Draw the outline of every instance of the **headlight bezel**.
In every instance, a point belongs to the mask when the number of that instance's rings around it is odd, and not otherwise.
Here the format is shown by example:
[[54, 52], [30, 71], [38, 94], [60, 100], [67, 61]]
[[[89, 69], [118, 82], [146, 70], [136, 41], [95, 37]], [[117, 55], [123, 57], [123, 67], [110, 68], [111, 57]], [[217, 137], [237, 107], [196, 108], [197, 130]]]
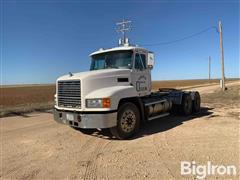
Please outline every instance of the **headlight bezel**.
[[110, 108], [111, 103], [110, 98], [95, 98], [91, 99], [86, 99], [85, 104], [86, 102], [86, 108]]

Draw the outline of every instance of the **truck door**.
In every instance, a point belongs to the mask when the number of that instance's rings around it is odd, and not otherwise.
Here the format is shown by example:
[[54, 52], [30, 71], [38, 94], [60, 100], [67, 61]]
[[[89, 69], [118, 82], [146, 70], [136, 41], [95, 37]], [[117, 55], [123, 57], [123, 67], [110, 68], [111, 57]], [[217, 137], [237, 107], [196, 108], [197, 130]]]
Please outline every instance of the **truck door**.
[[150, 71], [147, 67], [147, 54], [143, 52], [136, 51], [134, 55], [134, 64], [132, 74], [132, 83], [136, 89], [137, 93], [138, 91], [139, 96], [144, 96], [150, 94], [151, 90], [151, 82]]

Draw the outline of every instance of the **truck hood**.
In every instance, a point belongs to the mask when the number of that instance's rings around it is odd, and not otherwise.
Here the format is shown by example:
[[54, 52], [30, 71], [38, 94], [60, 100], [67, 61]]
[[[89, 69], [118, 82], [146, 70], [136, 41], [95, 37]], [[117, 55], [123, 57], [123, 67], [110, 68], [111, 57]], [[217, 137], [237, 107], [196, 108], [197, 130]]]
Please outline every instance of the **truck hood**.
[[[85, 72], [79, 73], [74, 73], [73, 76], [67, 75], [65, 75], [57, 79], [59, 80], [56, 81], [63, 81], [80, 80], [81, 88], [82, 106], [83, 110], [85, 106], [85, 97], [86, 97], [93, 92], [97, 90], [101, 91], [102, 88], [102, 91], [101, 96], [102, 96], [106, 95], [105, 94], [104, 88], [105, 89], [109, 87], [114, 88], [125, 86], [129, 86], [131, 82], [131, 75], [130, 77], [131, 70], [127, 69], [106, 69], [102, 70], [98, 70]], [[98, 98], [100, 97], [94, 96], [94, 98]]]
[[89, 71], [77, 73], [71, 73], [74, 75], [70, 76], [69, 74], [67, 75], [62, 76], [57, 79], [57, 81], [64, 80], [74, 80], [78, 79], [80, 80], [93, 79], [97, 78], [98, 79], [103, 79], [111, 77], [130, 77], [130, 74], [131, 70], [129, 69], [102, 69], [104, 70], [99, 70]]

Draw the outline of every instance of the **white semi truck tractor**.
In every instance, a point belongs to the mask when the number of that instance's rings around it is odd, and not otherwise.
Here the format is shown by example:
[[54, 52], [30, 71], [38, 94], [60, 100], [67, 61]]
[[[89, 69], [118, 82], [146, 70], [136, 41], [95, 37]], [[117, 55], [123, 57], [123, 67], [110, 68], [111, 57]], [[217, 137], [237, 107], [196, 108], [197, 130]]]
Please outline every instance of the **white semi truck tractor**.
[[125, 37], [121, 42], [119, 47], [108, 49], [101, 49], [90, 54], [91, 60], [91, 64], [90, 71], [77, 73], [70, 73], [57, 79], [56, 86], [54, 117], [55, 121], [68, 125], [74, 128], [85, 129], [98, 129], [109, 128], [113, 136], [119, 139], [126, 139], [132, 137], [146, 122], [164, 117], [169, 115], [178, 113], [186, 116], [200, 111], [200, 94], [196, 91], [184, 91], [173, 89], [163, 89], [153, 92], [151, 86], [151, 71], [154, 65], [154, 53], [144, 48], [136, 46], [130, 45]]

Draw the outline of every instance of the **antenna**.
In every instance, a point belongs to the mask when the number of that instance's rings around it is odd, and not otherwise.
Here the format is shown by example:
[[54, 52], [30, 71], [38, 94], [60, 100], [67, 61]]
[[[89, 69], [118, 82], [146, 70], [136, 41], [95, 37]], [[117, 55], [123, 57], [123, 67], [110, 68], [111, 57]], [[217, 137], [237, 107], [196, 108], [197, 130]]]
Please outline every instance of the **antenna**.
[[130, 45], [129, 44], [129, 41], [127, 37], [126, 36], [126, 32], [131, 30], [131, 26], [130, 25], [131, 21], [127, 20], [124, 20], [124, 19], [120, 22], [118, 22], [115, 24], [119, 27], [117, 27], [117, 32], [121, 32], [122, 33], [122, 37], [119, 41], [119, 45], [126, 46]]

